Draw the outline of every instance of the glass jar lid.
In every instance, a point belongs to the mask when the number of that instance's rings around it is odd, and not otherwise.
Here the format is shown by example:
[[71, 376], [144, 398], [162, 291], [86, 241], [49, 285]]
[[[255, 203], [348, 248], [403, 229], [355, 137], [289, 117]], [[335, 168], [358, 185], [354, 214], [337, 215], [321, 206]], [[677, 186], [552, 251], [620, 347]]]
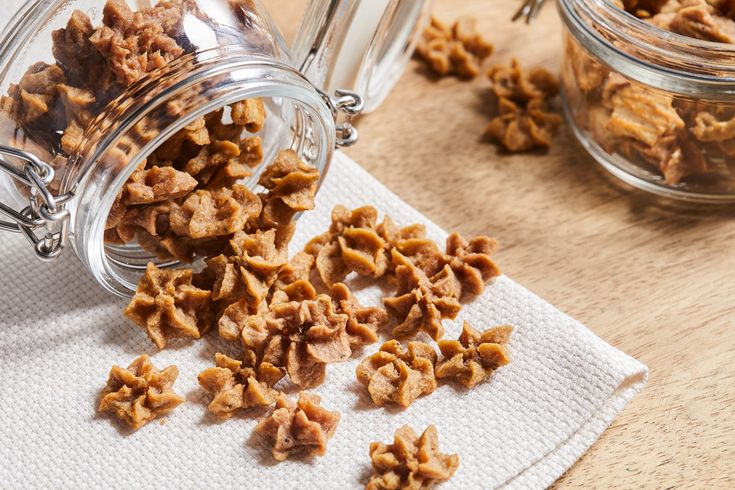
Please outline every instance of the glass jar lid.
[[314, 85], [331, 94], [338, 90], [354, 91], [362, 97], [364, 104], [363, 113], [375, 110], [387, 96], [404, 71], [423, 30], [428, 23], [434, 0], [313, 0], [309, 5], [292, 47], [294, 59], [301, 71]]

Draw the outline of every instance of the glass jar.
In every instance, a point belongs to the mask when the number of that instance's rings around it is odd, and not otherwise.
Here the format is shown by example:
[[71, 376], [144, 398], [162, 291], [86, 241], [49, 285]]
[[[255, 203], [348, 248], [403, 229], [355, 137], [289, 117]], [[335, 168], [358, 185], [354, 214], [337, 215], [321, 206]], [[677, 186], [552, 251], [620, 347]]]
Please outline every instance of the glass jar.
[[[367, 0], [312, 0], [291, 53], [263, 6], [256, 0], [163, 0], [152, 8], [149, 0], [34, 0], [24, 6], [5, 31], [0, 49], [0, 94], [13, 93], [0, 112], [0, 175], [14, 204], [0, 204], [0, 212], [11, 219], [0, 221], [0, 229], [23, 233], [35, 247], [37, 256], [48, 261], [59, 256], [67, 241], [86, 268], [105, 289], [122, 296], [131, 296], [149, 260], [162, 267], [176, 265], [173, 261], [163, 261], [133, 242], [124, 246], [105, 243], [107, 217], [120, 190], [137, 167], [176, 134], [203, 117], [224, 109], [225, 119], [233, 103], [256, 99], [263, 101], [267, 115], [264, 126], [255, 133], [262, 138], [263, 162], [269, 162], [280, 149], [290, 148], [325, 175], [336, 146], [354, 143], [358, 133], [348, 122], [337, 121], [340, 112], [353, 117], [364, 107], [376, 108], [398, 77], [430, 11], [432, 1], [385, 0], [378, 9]], [[101, 52], [121, 60], [111, 71], [99, 69]], [[328, 87], [364, 90], [367, 97], [340, 90], [334, 98], [324, 92]], [[261, 167], [243, 182], [256, 191]], [[357, 24], [363, 24], [359, 36], [353, 35]], [[354, 57], [346, 68], [344, 53]], [[332, 85], [347, 80], [350, 86]], [[74, 90], [83, 85], [84, 94]], [[115, 27], [104, 31], [103, 24]]]
[[609, 0], [559, 0], [558, 6], [564, 24], [563, 37], [564, 54], [562, 73], [563, 102], [568, 120], [577, 138], [594, 159], [615, 176], [629, 184], [656, 194], [687, 201], [716, 203], [735, 202], [735, 46], [690, 38], [661, 29], [618, 8]]

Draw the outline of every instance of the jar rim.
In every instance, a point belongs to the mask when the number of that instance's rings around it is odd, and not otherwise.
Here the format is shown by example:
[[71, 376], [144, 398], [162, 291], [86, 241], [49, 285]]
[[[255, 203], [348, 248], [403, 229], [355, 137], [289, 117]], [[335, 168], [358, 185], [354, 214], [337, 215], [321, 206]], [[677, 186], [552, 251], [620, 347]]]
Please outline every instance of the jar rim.
[[[230, 58], [225, 66], [216, 67], [216, 73], [237, 69], [239, 74], [245, 70], [252, 71], [250, 78], [239, 80], [239, 85], [211, 99], [183, 117], [178, 117], [159, 134], [138, 151], [127, 163], [124, 168], [112, 174], [109, 169], [94, 163], [102, 158], [106, 150], [114, 147], [115, 142], [134, 129], [137, 123], [145, 117], [148, 111], [137, 109], [123, 118], [125, 124], [117, 130], [114, 138], [104, 138], [100, 148], [95, 149], [79, 164], [77, 177], [68, 179], [65, 186], [77, 186], [78, 195], [71, 210], [73, 217], [72, 232], [74, 236], [72, 243], [78, 256], [99, 283], [107, 290], [121, 297], [130, 297], [134, 292], [137, 279], [131, 280], [122, 276], [119, 269], [125, 265], [110, 256], [104, 242], [105, 224], [118, 190], [122, 187], [139, 163], [170, 136], [194, 120], [218, 108], [244, 99], [256, 97], [278, 97], [290, 100], [304, 112], [308, 112], [323, 130], [317, 153], [323, 160], [321, 184], [330, 164], [336, 136], [331, 113], [318, 92], [299, 72], [287, 64], [243, 55], [239, 61]], [[166, 92], [148, 101], [146, 105], [165, 104], [170, 98]], [[133, 267], [142, 274], [145, 264]], [[100, 178], [103, 185], [89, 184]], [[202, 77], [201, 72], [193, 76], [190, 72], [188, 76]], [[161, 266], [176, 264], [167, 262]], [[268, 72], [268, 76], [263, 76], [264, 70]]]
[[583, 41], [582, 45], [594, 55], [600, 58], [621, 74], [652, 86], [692, 96], [712, 95], [714, 89], [718, 95], [735, 96], [735, 45], [697, 39], [668, 31], [640, 19], [613, 4], [610, 0], [559, 0], [558, 6], [562, 18], [574, 35]]

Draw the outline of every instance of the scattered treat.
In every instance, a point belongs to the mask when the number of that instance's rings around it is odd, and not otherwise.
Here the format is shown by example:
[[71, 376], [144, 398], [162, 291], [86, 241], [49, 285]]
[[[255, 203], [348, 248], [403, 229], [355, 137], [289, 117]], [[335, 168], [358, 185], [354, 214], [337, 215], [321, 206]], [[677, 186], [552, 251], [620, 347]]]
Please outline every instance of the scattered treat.
[[378, 352], [362, 360], [356, 370], [357, 380], [367, 387], [372, 400], [378, 406], [382, 406], [388, 402], [393, 402], [405, 408], [411, 405], [419, 396], [432, 393], [437, 387], [434, 368], [438, 355], [430, 345], [422, 342], [409, 342], [407, 348], [394, 339], [383, 344]]
[[320, 174], [315, 168], [304, 163], [293, 150], [281, 150], [272, 164], [264, 171], [259, 180], [259, 184], [268, 190], [268, 200], [264, 202], [261, 226], [274, 228], [289, 223], [297, 212], [314, 209], [314, 199], [317, 190]]
[[309, 456], [322, 456], [326, 453], [327, 441], [335, 432], [341, 416], [338, 412], [331, 412], [320, 406], [320, 396], [300, 391], [297, 403], [294, 403], [281, 393], [276, 402], [275, 409], [271, 415], [261, 420], [256, 427], [255, 431], [269, 440], [272, 444], [272, 455], [278, 461], [284, 461], [293, 453], [305, 453]]
[[277, 279], [273, 286], [273, 291], [269, 301], [269, 305], [294, 301], [314, 300], [317, 296], [317, 292], [309, 279], [314, 260], [312, 256], [304, 252], [299, 252], [284, 266], [279, 270]]
[[377, 331], [379, 326], [383, 324], [387, 321], [387, 313], [385, 309], [377, 307], [363, 307], [353, 295], [345, 284], [341, 283], [336, 283], [330, 289], [329, 294], [336, 306], [335, 312], [346, 314], [348, 318], [346, 326], [346, 330], [352, 348], [365, 345], [372, 344], [378, 341]]
[[459, 466], [459, 455], [447, 455], [439, 452], [438, 434], [434, 425], [428, 426], [421, 436], [417, 436], [410, 426], [404, 425], [395, 432], [393, 444], [388, 445], [378, 442], [370, 443], [370, 455], [373, 471], [365, 490], [414, 490], [431, 488], [435, 484], [449, 479]]
[[210, 307], [210, 291], [200, 289], [192, 285], [193, 272], [189, 269], [173, 270], [162, 270], [149, 262], [145, 275], [141, 278], [134, 296], [124, 312], [127, 317], [146, 330], [150, 339], [162, 350], [172, 338], [185, 337], [198, 339], [212, 327], [212, 317]]
[[115, 365], [110, 371], [107, 383], [101, 395], [98, 411], [109, 413], [123, 421], [136, 430], [152, 420], [168, 413], [185, 401], [175, 393], [172, 388], [179, 374], [176, 366], [170, 366], [161, 371], [155, 369], [147, 355], [142, 355], [136, 359], [125, 369]]
[[332, 224], [327, 232], [312, 239], [305, 247], [305, 251], [315, 257], [315, 265], [323, 282], [330, 287], [334, 284], [343, 280], [349, 272], [354, 271], [363, 276], [382, 277], [388, 269], [388, 258], [385, 240], [378, 234], [377, 211], [373, 206], [365, 206], [351, 211], [343, 206], [339, 205], [332, 210]]
[[484, 283], [499, 274], [499, 270], [490, 257], [497, 247], [497, 242], [487, 237], [477, 237], [468, 244], [456, 233], [449, 237], [445, 254], [441, 252], [435, 242], [427, 237], [425, 226], [417, 224], [399, 228], [387, 215], [379, 225], [377, 211], [372, 205], [350, 210], [338, 204], [332, 212], [332, 223], [328, 231], [310, 240], [304, 250], [315, 258], [314, 265], [322, 281], [329, 287], [344, 280], [351, 271], [363, 276], [378, 278], [394, 273], [398, 266], [414, 266], [430, 277], [440, 273], [448, 263], [461, 279], [466, 294], [480, 294], [483, 286], [476, 284], [480, 278]]
[[460, 283], [463, 294], [480, 295], [484, 290], [485, 284], [493, 278], [500, 275], [500, 269], [491, 257], [497, 250], [498, 244], [496, 240], [486, 236], [478, 236], [473, 238], [468, 242], [462, 238], [459, 233], [454, 232], [447, 237], [446, 244], [446, 261]]
[[220, 353], [215, 354], [216, 367], [206, 369], [197, 376], [201, 386], [213, 395], [212, 401], [208, 406], [208, 410], [219, 419], [229, 419], [238, 409], [254, 407], [263, 407], [273, 404], [280, 393], [272, 387], [285, 375], [282, 370], [268, 363], [257, 363], [255, 352], [246, 351], [245, 361], [238, 361]]
[[511, 362], [505, 347], [512, 332], [512, 326], [499, 326], [480, 332], [475, 329], [465, 320], [462, 332], [457, 340], [439, 340], [438, 345], [444, 358], [436, 364], [435, 373], [437, 379], [454, 378], [466, 387], [471, 388], [492, 375], [494, 370]]
[[220, 322], [220, 330], [223, 331], [223, 321], [227, 329], [241, 329], [240, 337], [246, 348], [254, 350], [258, 355], [260, 360], [285, 369], [293, 383], [305, 388], [315, 387], [323, 383], [328, 363], [343, 362], [351, 356], [350, 338], [346, 331], [348, 315], [336, 313], [332, 299], [326, 295], [320, 295], [314, 300], [275, 304], [267, 311], [249, 315], [238, 312], [236, 308], [241, 303], [236, 303], [226, 311]]
[[395, 297], [384, 297], [384, 303], [388, 310], [396, 316], [401, 323], [392, 330], [395, 338], [409, 338], [415, 336], [420, 331], [427, 333], [432, 339], [437, 340], [443, 337], [444, 331], [441, 320], [447, 318], [454, 319], [462, 307], [459, 301], [461, 294], [461, 286], [454, 273], [448, 265], [439, 273], [431, 278], [427, 277], [425, 273], [416, 267], [401, 265], [396, 270], [398, 286]]
[[430, 68], [436, 73], [443, 76], [453, 74], [463, 78], [474, 78], [479, 74], [482, 62], [491, 55], [494, 49], [492, 44], [488, 42], [477, 32], [476, 21], [475, 17], [460, 17], [450, 28], [433, 16], [430, 25], [424, 30], [422, 38], [416, 48], [416, 54], [427, 63]]
[[498, 100], [498, 115], [492, 119], [486, 129], [486, 134], [509, 152], [520, 152], [549, 147], [558, 127], [562, 124], [563, 120], [561, 116], [550, 111], [549, 101], [559, 93], [558, 80], [549, 72], [541, 67], [524, 72], [514, 58], [510, 66], [496, 65], [489, 70], [488, 75], [492, 84], [492, 90]]

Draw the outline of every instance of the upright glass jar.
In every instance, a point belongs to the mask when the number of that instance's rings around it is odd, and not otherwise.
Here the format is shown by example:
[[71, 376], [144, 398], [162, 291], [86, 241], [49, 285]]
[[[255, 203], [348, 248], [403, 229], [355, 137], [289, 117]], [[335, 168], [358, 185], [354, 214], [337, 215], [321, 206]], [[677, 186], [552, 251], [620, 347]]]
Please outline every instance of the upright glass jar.
[[695, 39], [670, 32], [638, 18], [615, 6], [611, 0], [558, 0], [559, 10], [564, 24], [563, 39], [564, 57], [562, 73], [563, 101], [567, 117], [579, 141], [604, 168], [627, 183], [653, 193], [686, 201], [716, 203], [735, 202], [735, 46]]
[[[161, 266], [172, 265], [133, 243], [125, 245], [105, 244], [106, 219], [120, 190], [134, 171], [157, 149], [190, 124], [243, 100], [263, 100], [267, 116], [264, 127], [256, 129], [263, 142], [263, 162], [270, 162], [278, 150], [290, 148], [325, 176], [336, 145], [354, 143], [357, 133], [348, 122], [336, 123], [339, 111], [355, 116], [365, 104], [374, 108], [387, 93], [404, 66], [431, 7], [431, 1], [384, 0], [379, 9], [368, 9], [368, 32], [356, 38], [350, 34], [361, 21], [355, 15], [368, 0], [317, 0], [310, 3], [292, 55], [265, 9], [255, 0], [163, 0], [153, 5], [147, 0], [36, 0], [27, 3], [6, 28], [0, 48], [0, 95], [6, 95], [0, 114], [0, 174], [14, 204], [0, 203], [0, 213], [11, 219], [0, 221], [1, 230], [25, 233], [41, 259], [57, 258], [68, 241], [85, 267], [106, 290], [129, 297], [149, 260]], [[330, 98], [324, 91], [332, 80], [350, 80], [352, 86], [339, 88], [381, 87], [366, 99], [345, 90]], [[119, 60], [113, 70], [101, 70], [98, 65], [101, 53]], [[347, 49], [358, 61], [346, 69], [338, 58]], [[256, 190], [261, 167], [243, 183]], [[378, 74], [372, 68], [391, 66]]]

